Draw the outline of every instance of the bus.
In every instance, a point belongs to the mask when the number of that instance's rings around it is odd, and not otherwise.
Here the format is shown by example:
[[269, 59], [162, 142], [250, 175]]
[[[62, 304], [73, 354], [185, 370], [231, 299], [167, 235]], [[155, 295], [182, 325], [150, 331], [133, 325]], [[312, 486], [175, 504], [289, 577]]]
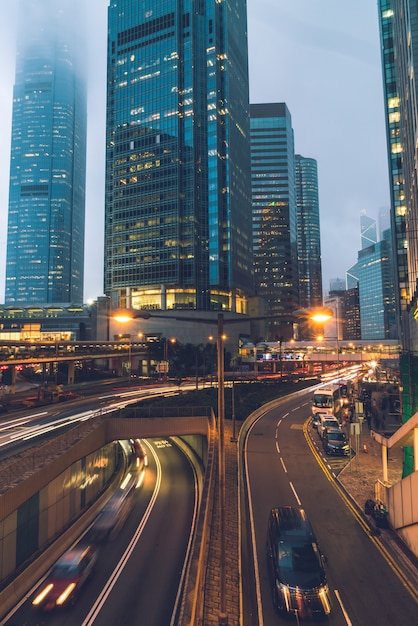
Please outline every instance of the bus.
[[316, 390], [313, 395], [312, 400], [312, 415], [314, 418], [317, 413], [326, 413], [332, 415], [337, 415], [342, 406], [342, 398], [339, 384], [331, 384]]

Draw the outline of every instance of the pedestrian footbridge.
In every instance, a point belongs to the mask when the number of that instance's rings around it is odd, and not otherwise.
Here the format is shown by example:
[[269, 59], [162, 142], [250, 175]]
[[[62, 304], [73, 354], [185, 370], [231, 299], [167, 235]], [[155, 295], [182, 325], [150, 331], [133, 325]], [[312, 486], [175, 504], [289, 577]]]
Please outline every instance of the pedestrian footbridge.
[[[418, 436], [418, 411], [394, 433], [390, 438], [375, 433], [375, 439], [382, 445], [382, 457], [383, 483], [381, 487], [382, 493], [380, 499], [384, 501], [388, 511], [391, 527], [395, 529], [416, 556], [418, 555]], [[388, 452], [392, 449], [409, 447], [413, 448], [413, 455], [414, 471], [394, 485], [388, 487]]]

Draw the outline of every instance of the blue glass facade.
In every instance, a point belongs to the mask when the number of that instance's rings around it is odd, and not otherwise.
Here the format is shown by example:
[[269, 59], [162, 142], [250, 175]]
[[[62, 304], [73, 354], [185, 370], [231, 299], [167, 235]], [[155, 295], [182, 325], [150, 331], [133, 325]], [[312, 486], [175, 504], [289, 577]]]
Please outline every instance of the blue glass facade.
[[21, 2], [18, 47], [13, 102], [5, 303], [13, 305], [64, 303], [81, 304], [83, 299], [86, 146], [86, 89], [82, 66], [81, 42], [74, 41], [77, 23], [77, 4], [68, 0], [56, 0], [51, 6], [30, 0]]
[[[415, 414], [418, 408], [417, 364], [418, 340], [418, 203], [416, 146], [418, 111], [418, 97], [415, 67], [418, 67], [418, 5], [416, 1], [406, 0], [379, 0], [378, 4], [386, 117], [387, 142], [391, 188], [391, 219], [395, 256], [397, 310], [399, 339], [402, 347], [401, 366], [403, 421], [407, 420]], [[404, 449], [404, 477], [414, 470], [414, 454], [411, 446]]]
[[[397, 33], [398, 29], [404, 30], [404, 21], [398, 17], [395, 21], [395, 6], [398, 13], [404, 13], [402, 3], [395, 3], [391, 0], [379, 0], [379, 19], [384, 95], [385, 99], [386, 127], [390, 181], [391, 205], [391, 224], [394, 247], [394, 262], [398, 287], [396, 291], [396, 299], [399, 325], [398, 332], [400, 337], [409, 335], [407, 316], [408, 303], [414, 290], [409, 282], [407, 228], [407, 202], [405, 190], [406, 183], [404, 169], [408, 161], [403, 159], [405, 146], [411, 146], [410, 141], [404, 142], [401, 135], [408, 134], [409, 114], [404, 113], [404, 120], [408, 123], [404, 127], [401, 123], [402, 111], [401, 107], [402, 93], [405, 87], [400, 79], [400, 74], [404, 74], [399, 61], [397, 66], [396, 59], [398, 46], [404, 47], [401, 42], [408, 39], [406, 32], [401, 36]], [[398, 59], [404, 58], [404, 51]], [[412, 127], [412, 140], [414, 136], [414, 131]]]
[[112, 0], [109, 9], [105, 225], [105, 291], [114, 306], [129, 306], [140, 309], [181, 309], [246, 311], [246, 297], [252, 290], [252, 274], [249, 136], [248, 73], [245, 0], [230, 0], [220, 3], [213, 0], [153, 0], [145, 4], [130, 0]]
[[367, 248], [371, 245], [375, 244], [378, 240], [377, 235], [377, 227], [376, 220], [366, 215], [365, 211], [362, 211], [360, 218], [361, 242], [361, 249]]
[[293, 313], [298, 307], [297, 238], [294, 139], [290, 113], [285, 103], [274, 103], [270, 104], [251, 104], [250, 109], [251, 141], [251, 172], [253, 223], [254, 267], [256, 294], [264, 299], [268, 306], [269, 314], [275, 316], [275, 320], [270, 323], [269, 339], [274, 341], [281, 337], [290, 339], [293, 335], [292, 327]]
[[315, 159], [304, 157], [296, 154], [295, 160], [296, 195], [297, 211], [297, 238], [299, 307], [321, 307], [323, 302], [322, 283], [322, 274], [320, 232], [319, 200], [317, 163]]
[[383, 240], [359, 251], [358, 256], [359, 293], [361, 340], [367, 340], [397, 339], [394, 286], [393, 259], [390, 230], [384, 232]]

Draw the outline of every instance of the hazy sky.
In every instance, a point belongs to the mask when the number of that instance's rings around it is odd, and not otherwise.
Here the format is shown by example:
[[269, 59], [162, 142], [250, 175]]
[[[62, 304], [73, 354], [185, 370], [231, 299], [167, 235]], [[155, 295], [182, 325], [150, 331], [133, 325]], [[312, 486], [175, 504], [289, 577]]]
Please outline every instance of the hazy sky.
[[[379, 209], [389, 207], [389, 195], [385, 129], [376, 0], [353, 0], [349, 3], [336, 0], [247, 0], [250, 68], [250, 99], [252, 103], [271, 102], [286, 102], [291, 114], [297, 153], [316, 159], [318, 163], [323, 281], [326, 291], [332, 278], [345, 278], [345, 271], [356, 263], [360, 242], [360, 214], [363, 209], [370, 217], [377, 218]], [[107, 8], [109, 0], [85, 0], [90, 47], [89, 56], [88, 154], [86, 216], [85, 302], [103, 294], [104, 168], [105, 128]], [[15, 33], [17, 0], [0, 0], [0, 36], [2, 41], [0, 107], [0, 277], [0, 302], [4, 302], [4, 293], [12, 96], [15, 62]]]

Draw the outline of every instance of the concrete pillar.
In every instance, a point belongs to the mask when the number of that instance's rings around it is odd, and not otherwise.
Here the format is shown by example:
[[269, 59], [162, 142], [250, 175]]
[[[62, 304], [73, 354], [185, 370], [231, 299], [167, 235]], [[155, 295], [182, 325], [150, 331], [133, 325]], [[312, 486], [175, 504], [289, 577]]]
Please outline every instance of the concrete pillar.
[[75, 365], [73, 361], [69, 361], [68, 364], [68, 369], [67, 384], [71, 385], [74, 384], [74, 375]]
[[8, 366], [11, 368], [11, 375], [10, 392], [11, 394], [15, 394], [16, 392], [16, 367], [13, 365]]
[[382, 454], [382, 463], [383, 477], [383, 481], [385, 485], [388, 483], [388, 459], [387, 448], [386, 444], [381, 446]]

